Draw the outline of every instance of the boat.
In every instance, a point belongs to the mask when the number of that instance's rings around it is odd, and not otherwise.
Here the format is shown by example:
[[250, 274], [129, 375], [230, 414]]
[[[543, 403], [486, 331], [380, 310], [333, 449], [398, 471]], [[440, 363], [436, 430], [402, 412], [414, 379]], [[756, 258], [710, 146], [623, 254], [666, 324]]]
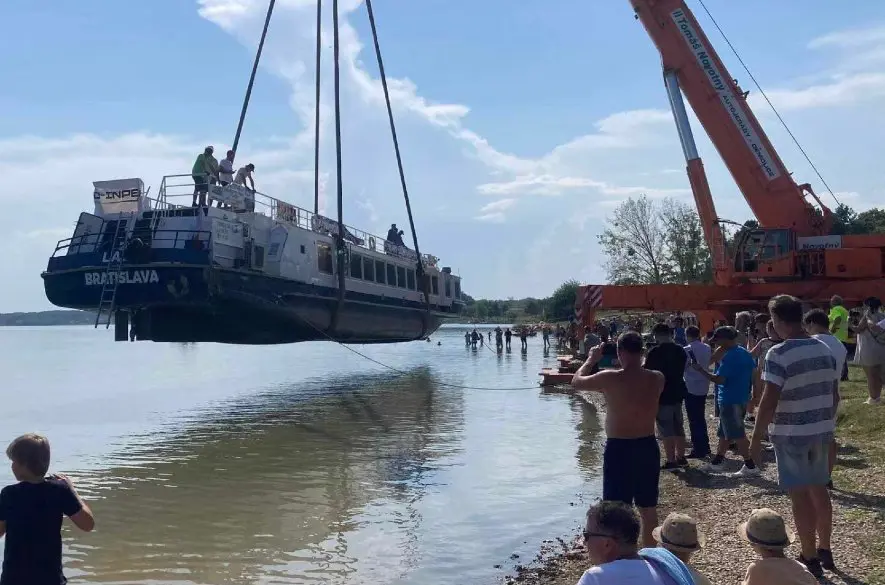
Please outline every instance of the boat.
[[[155, 198], [140, 178], [94, 182], [94, 211], [81, 213], [71, 237], [59, 241], [42, 276], [47, 297], [55, 306], [95, 311], [108, 328], [113, 315], [116, 341], [131, 339], [165, 342], [214, 342], [238, 344], [276, 344], [321, 340], [366, 344], [403, 342], [428, 338], [447, 319], [456, 317], [464, 306], [460, 278], [430, 254], [417, 255], [415, 251], [347, 225], [342, 231], [336, 221], [240, 185], [212, 185], [209, 196], [224, 203], [225, 208], [189, 206], [194, 186], [189, 174], [164, 176]], [[344, 278], [339, 281], [339, 267], [344, 267]]]

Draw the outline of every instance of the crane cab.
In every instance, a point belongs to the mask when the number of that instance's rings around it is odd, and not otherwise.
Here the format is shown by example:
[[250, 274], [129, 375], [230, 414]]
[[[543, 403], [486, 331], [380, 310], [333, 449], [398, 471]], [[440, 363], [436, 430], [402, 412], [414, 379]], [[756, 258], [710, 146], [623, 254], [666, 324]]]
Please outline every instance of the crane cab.
[[734, 278], [740, 282], [772, 282], [813, 278], [844, 279], [877, 279], [885, 276], [885, 243], [882, 238], [866, 236], [845, 236], [837, 235], [802, 237], [796, 235], [794, 231], [786, 228], [756, 228], [739, 232], [735, 240], [733, 252]]

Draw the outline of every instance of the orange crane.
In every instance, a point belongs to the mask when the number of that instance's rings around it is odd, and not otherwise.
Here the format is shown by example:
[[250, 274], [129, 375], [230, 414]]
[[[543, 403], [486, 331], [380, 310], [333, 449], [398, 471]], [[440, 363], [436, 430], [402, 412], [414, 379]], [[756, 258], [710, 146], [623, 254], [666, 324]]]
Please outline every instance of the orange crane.
[[[785, 293], [795, 295], [812, 305], [826, 304], [832, 295], [841, 295], [847, 302], [856, 303], [869, 296], [885, 297], [885, 235], [830, 235], [833, 213], [822, 203], [809, 184], [797, 184], [772, 145], [750, 107], [745, 93], [724, 65], [684, 0], [630, 0], [635, 13], [661, 54], [665, 87], [686, 161], [688, 178], [713, 262], [714, 284], [656, 285], [584, 285], [579, 289], [575, 310], [585, 327], [593, 324], [597, 310], [606, 309], [694, 312], [703, 328], [710, 328], [717, 319], [731, 319], [738, 310], [762, 308], [773, 295]], [[685, 97], [721, 157], [759, 223], [758, 229], [741, 229], [729, 253], [721, 220], [717, 215], [704, 167], [696, 146], [683, 97]]]

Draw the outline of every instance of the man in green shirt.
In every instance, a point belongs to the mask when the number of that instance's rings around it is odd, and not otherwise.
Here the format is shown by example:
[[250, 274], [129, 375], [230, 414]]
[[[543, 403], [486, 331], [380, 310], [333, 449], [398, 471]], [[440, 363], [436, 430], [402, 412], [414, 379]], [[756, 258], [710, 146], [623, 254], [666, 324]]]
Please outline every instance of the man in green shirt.
[[218, 169], [218, 161], [213, 157], [214, 149], [212, 146], [207, 146], [202, 153], [197, 156], [192, 169], [192, 175], [195, 185], [192, 206], [197, 207], [199, 195], [199, 206], [206, 206], [206, 196], [208, 192], [210, 182], [214, 183], [214, 179], [217, 175]]
[[[835, 294], [831, 299], [830, 303], [831, 307], [829, 314], [829, 328], [832, 335], [845, 345], [847, 341], [849, 332], [849, 311], [844, 307], [842, 298]], [[848, 379], [848, 371], [847, 360], [845, 360], [840, 380], [844, 381]]]

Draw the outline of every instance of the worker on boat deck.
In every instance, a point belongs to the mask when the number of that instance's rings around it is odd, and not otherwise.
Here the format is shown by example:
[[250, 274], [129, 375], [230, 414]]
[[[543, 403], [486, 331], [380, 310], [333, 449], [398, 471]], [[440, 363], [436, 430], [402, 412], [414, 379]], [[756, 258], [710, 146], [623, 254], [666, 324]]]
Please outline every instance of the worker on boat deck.
[[387, 238], [386, 236], [387, 241], [398, 246], [405, 247], [405, 245], [402, 237], [404, 233], [403, 231], [398, 229], [395, 222], [388, 231]]
[[210, 182], [214, 182], [218, 171], [218, 161], [213, 157], [214, 147], [210, 145], [205, 148], [203, 152], [196, 159], [192, 169], [192, 175], [195, 185], [192, 206], [197, 207], [199, 197], [199, 206], [205, 206]]
[[[233, 163], [235, 156], [235, 152], [232, 150], [228, 150], [225, 158], [220, 161], [218, 165], [218, 177], [220, 185], [224, 187], [233, 183], [234, 178]], [[217, 205], [220, 209], [223, 205], [223, 202], [219, 200]], [[213, 200], [210, 196], [209, 201], [209, 206], [211, 207]]]
[[[255, 168], [254, 164], [249, 163], [237, 171], [236, 176], [234, 180], [234, 184], [242, 186], [246, 188], [246, 195], [245, 210], [248, 212], [254, 212], [255, 202], [254, 195], [256, 190], [254, 180], [252, 174]], [[246, 185], [247, 179], [251, 186], [252, 187]]]

